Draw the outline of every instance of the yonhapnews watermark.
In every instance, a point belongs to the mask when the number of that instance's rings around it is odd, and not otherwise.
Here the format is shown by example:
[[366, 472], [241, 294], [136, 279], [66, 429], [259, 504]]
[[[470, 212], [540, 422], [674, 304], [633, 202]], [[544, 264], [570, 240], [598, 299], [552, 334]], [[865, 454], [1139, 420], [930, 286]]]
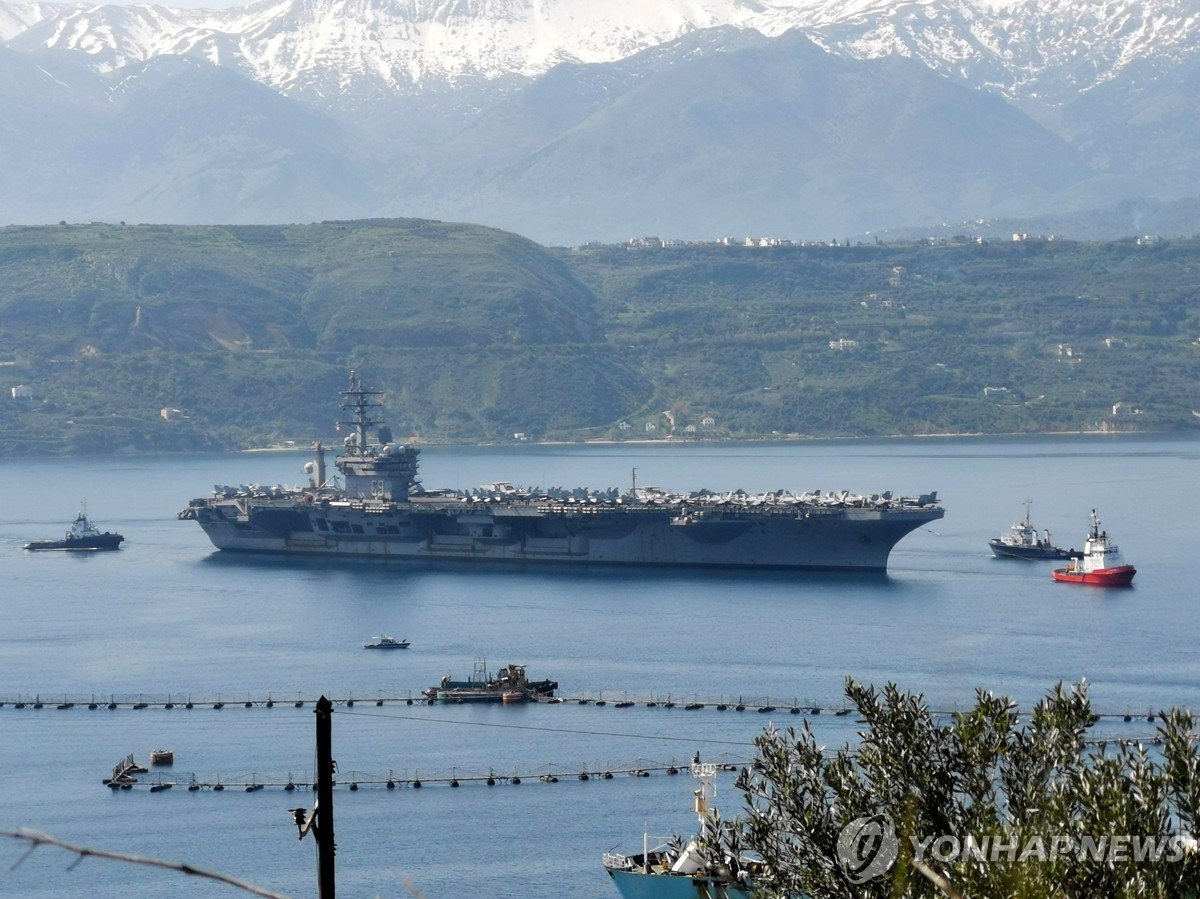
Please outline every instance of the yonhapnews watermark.
[[[1053, 862], [1061, 859], [1079, 862], [1092, 861], [1110, 864], [1177, 862], [1200, 847], [1196, 839], [1187, 835], [1112, 835], [1075, 837], [1064, 835], [1042, 836], [1036, 835], [1021, 839], [1015, 836], [967, 835], [963, 837], [945, 835], [920, 838], [908, 836], [914, 861], [954, 864], [961, 861], [1027, 863]], [[863, 883], [888, 871], [899, 856], [900, 842], [891, 817], [882, 814], [854, 819], [841, 830], [837, 845], [838, 862], [852, 883]]]

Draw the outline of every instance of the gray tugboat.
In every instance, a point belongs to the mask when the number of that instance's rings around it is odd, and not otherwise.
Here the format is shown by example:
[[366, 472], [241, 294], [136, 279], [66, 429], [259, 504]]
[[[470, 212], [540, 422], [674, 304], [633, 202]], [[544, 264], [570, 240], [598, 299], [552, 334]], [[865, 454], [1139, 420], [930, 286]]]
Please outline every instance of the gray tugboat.
[[1044, 531], [1042, 537], [1031, 523], [1029, 509], [1031, 501], [1025, 500], [1025, 520], [1016, 522], [1011, 526], [1008, 532], [989, 540], [989, 546], [997, 558], [1014, 558], [1028, 560], [1065, 559], [1079, 555], [1073, 551], [1057, 547], [1052, 543], [1049, 531]]
[[[648, 487], [581, 491], [525, 491], [500, 482], [475, 491], [428, 490], [417, 481], [419, 448], [394, 443], [390, 430], [374, 417], [382, 392], [364, 387], [352, 371], [349, 389], [342, 392], [350, 433], [336, 465], [344, 483], [327, 479], [324, 448], [318, 442], [315, 459], [305, 467], [310, 479], [306, 488], [216, 486], [212, 497], [193, 499], [177, 518], [197, 522], [219, 550], [247, 552], [378, 557], [401, 560], [575, 565], [658, 566], [716, 569], [886, 570], [890, 550], [908, 533], [945, 515], [935, 492], [914, 498], [893, 497], [891, 492], [867, 497], [840, 492], [798, 494], [783, 490], [763, 494], [698, 492], [686, 496]], [[369, 442], [369, 430], [377, 427], [378, 442]]]
[[81, 510], [68, 529], [63, 539], [32, 541], [24, 545], [24, 550], [35, 551], [57, 550], [62, 551], [106, 551], [119, 549], [124, 539], [122, 535], [111, 532], [100, 532], [88, 518], [85, 511]]

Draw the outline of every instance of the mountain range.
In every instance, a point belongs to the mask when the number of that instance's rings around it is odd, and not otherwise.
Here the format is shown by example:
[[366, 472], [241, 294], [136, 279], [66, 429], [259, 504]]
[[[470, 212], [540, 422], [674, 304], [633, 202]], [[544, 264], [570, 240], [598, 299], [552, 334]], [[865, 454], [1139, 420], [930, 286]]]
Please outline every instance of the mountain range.
[[660, 0], [267, 0], [224, 10], [0, 2], [0, 224], [90, 220], [236, 224], [411, 216], [482, 223], [556, 246], [650, 235], [687, 239], [746, 234], [824, 240], [943, 228], [998, 233], [1018, 227], [1066, 228], [1081, 238], [1195, 232], [1200, 164], [1200, 14], [1191, 0]]

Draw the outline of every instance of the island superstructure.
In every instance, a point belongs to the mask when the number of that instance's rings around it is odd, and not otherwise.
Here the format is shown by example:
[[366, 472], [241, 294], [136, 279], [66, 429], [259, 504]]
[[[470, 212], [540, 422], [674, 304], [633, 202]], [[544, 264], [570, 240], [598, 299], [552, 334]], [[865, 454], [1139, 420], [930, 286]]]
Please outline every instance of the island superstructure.
[[[363, 386], [353, 371], [348, 389], [341, 392], [350, 432], [335, 463], [342, 480], [327, 477], [324, 447], [317, 443], [315, 459], [304, 467], [310, 482], [304, 487], [217, 486], [210, 497], [194, 499], [177, 517], [196, 521], [219, 550], [303, 555], [360, 556], [394, 559], [628, 566], [670, 566], [710, 569], [886, 570], [890, 551], [906, 534], [945, 515], [935, 493], [904, 499], [887, 493], [863, 496], [840, 492], [795, 493], [785, 490], [763, 493], [701, 491], [686, 495], [636, 485], [627, 490], [548, 491], [519, 489], [502, 482], [467, 491], [425, 489], [417, 479], [419, 448], [393, 442], [391, 431], [376, 418], [382, 392]], [[371, 428], [377, 428], [377, 441], [370, 441]]]

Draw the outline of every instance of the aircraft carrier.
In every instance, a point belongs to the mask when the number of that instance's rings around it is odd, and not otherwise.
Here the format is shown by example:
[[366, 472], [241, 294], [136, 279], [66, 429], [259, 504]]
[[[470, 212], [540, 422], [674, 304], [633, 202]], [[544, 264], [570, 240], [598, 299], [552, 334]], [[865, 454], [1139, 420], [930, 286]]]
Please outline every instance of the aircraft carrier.
[[757, 494], [703, 490], [687, 495], [633, 485], [627, 490], [542, 491], [517, 488], [502, 482], [471, 490], [429, 490], [417, 481], [419, 448], [393, 442], [390, 430], [375, 418], [382, 392], [364, 387], [353, 372], [348, 389], [341, 392], [350, 432], [335, 465], [342, 479], [327, 476], [324, 447], [317, 443], [315, 459], [304, 467], [309, 480], [305, 487], [217, 486], [211, 496], [192, 500], [177, 518], [196, 521], [219, 550], [309, 556], [351, 556], [420, 561], [501, 562], [535, 565], [657, 566], [702, 569], [770, 569], [886, 571], [890, 551], [908, 533], [945, 515], [935, 492], [912, 498], [832, 492], [795, 493], [785, 490]]

